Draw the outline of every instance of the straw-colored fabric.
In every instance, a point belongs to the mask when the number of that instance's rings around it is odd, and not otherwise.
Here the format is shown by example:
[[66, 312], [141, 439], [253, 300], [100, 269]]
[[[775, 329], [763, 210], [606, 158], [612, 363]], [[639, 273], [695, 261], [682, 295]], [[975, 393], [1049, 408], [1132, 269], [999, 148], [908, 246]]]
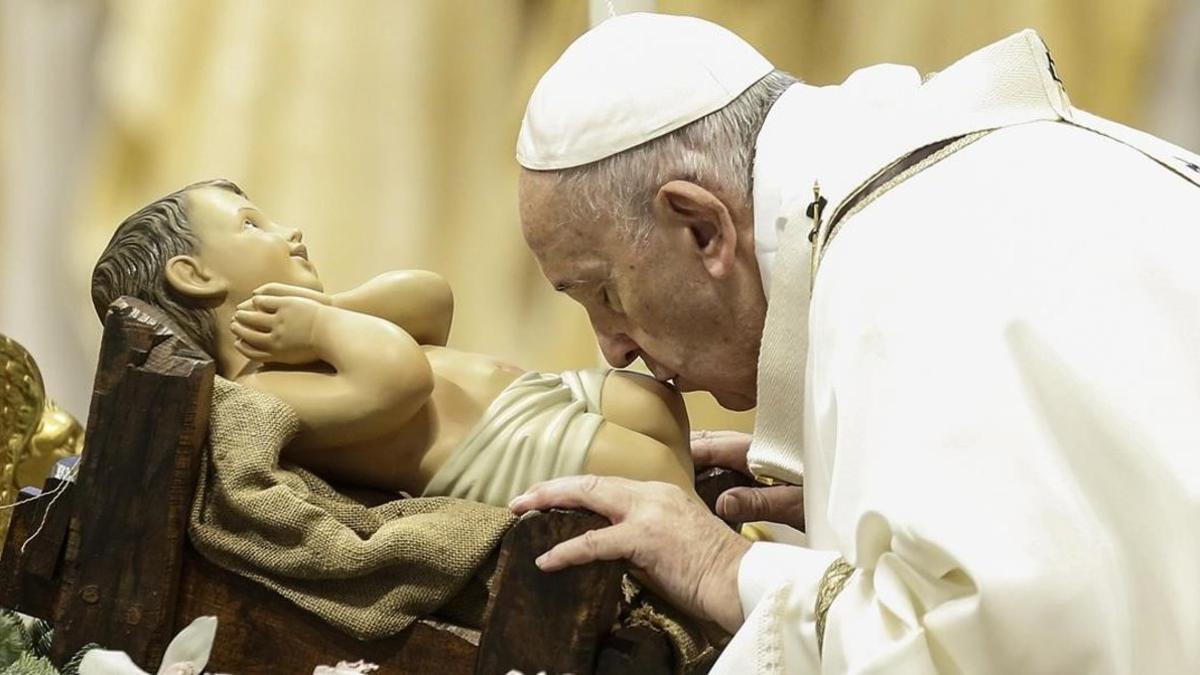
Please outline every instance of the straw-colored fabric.
[[673, 668], [674, 675], [691, 675], [695, 673], [707, 673], [730, 637], [714, 624], [702, 625], [647, 591], [627, 574], [622, 580], [623, 605], [618, 624], [622, 627], [643, 627], [661, 633], [668, 641], [674, 653]]
[[416, 618], [434, 613], [463, 589], [484, 564], [514, 519], [506, 509], [443, 497], [402, 499], [369, 508], [340, 495], [316, 476], [300, 468], [279, 462], [280, 452], [300, 425], [294, 412], [278, 399], [217, 377], [210, 420], [210, 453], [205, 460], [192, 509], [189, 532], [196, 549], [215, 563], [266, 586], [359, 639], [375, 639], [399, 633]]

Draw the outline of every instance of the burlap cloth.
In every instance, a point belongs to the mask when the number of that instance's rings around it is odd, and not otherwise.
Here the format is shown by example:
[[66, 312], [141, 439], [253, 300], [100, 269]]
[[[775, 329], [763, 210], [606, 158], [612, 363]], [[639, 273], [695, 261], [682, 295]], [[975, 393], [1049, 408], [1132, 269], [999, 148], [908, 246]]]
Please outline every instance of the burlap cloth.
[[[481, 619], [494, 560], [492, 553], [515, 518], [507, 509], [445, 497], [406, 498], [369, 508], [334, 491], [327, 483], [304, 469], [280, 461], [280, 451], [299, 429], [295, 412], [275, 397], [215, 378], [209, 442], [190, 516], [189, 534], [197, 550], [218, 565], [262, 584], [358, 639], [377, 639], [397, 634], [418, 618], [438, 614], [474, 626]], [[627, 581], [619, 626], [643, 625], [666, 633], [675, 651], [677, 673], [705, 672], [718, 651], [693, 624]]]
[[189, 533], [196, 548], [216, 564], [262, 584], [359, 639], [376, 639], [399, 633], [418, 617], [434, 614], [473, 579], [515, 518], [507, 509], [443, 497], [401, 499], [369, 508], [341, 495], [309, 471], [279, 461], [280, 451], [299, 429], [296, 414], [278, 398], [251, 390], [219, 377], [215, 379], [210, 424], [210, 455], [202, 469], [190, 518]]

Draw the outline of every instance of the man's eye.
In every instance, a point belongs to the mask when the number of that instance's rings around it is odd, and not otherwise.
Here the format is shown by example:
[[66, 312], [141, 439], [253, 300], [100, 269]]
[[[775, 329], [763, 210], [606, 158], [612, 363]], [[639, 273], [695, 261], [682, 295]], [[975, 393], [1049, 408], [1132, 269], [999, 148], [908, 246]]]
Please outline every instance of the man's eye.
[[250, 219], [248, 218], [243, 220], [243, 228], [246, 229], [257, 228], [256, 224]]
[[602, 291], [602, 298], [605, 305], [610, 309], [614, 311], [620, 311], [620, 306], [615, 294], [609, 286], [605, 286]]

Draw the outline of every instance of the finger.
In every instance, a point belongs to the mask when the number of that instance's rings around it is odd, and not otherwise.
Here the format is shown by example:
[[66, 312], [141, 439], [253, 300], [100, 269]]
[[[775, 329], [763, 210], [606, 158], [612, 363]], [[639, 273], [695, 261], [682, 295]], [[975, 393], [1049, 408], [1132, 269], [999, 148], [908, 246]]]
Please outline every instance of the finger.
[[316, 300], [318, 294], [310, 289], [302, 287], [276, 282], [271, 282], [256, 289], [252, 292], [256, 296], [266, 296], [285, 297], [289, 296], [296, 297], [303, 297]]
[[240, 339], [235, 339], [233, 344], [237, 350], [248, 358], [257, 361], [264, 362], [270, 360], [271, 357], [269, 353], [253, 348]]
[[271, 315], [264, 312], [239, 310], [234, 313], [234, 318], [236, 322], [246, 327], [262, 332], [269, 332], [276, 322]]
[[750, 435], [745, 432], [730, 430], [697, 429], [690, 432], [690, 436], [693, 441], [698, 440], [731, 437], [745, 437]]
[[763, 520], [785, 524], [802, 530], [804, 518], [803, 488], [796, 486], [774, 486], [762, 488], [741, 487], [733, 488], [721, 494], [716, 503], [716, 513], [727, 521], [744, 522]]
[[753, 437], [749, 434], [738, 432], [720, 432], [700, 431], [692, 433], [691, 442], [691, 451], [694, 464], [699, 467], [718, 466], [733, 469], [750, 476], [747, 460], [747, 453]]
[[271, 346], [269, 334], [253, 330], [236, 322], [231, 325], [231, 329], [235, 337], [247, 343], [251, 348], [261, 350], [269, 350]]
[[534, 510], [543, 510], [551, 508], [585, 508], [616, 522], [628, 512], [630, 506], [635, 500], [636, 490], [634, 481], [605, 476], [584, 475], [556, 479], [534, 485], [526, 493], [515, 498], [509, 504], [509, 508], [519, 514]]
[[286, 304], [287, 300], [286, 296], [259, 295], [255, 295], [252, 299], [254, 309], [269, 313], [273, 313], [277, 311]]
[[594, 530], [590, 530], [581, 535], [560, 543], [538, 557], [535, 562], [541, 570], [548, 572], [600, 560], [608, 561], [630, 557], [633, 547], [630, 542], [632, 533], [628, 531], [628, 526], [617, 525]]
[[287, 297], [307, 299], [326, 305], [332, 305], [332, 298], [323, 292], [300, 286], [296, 286], [277, 282], [271, 282], [260, 287], [253, 292], [253, 296], [276, 297]]
[[275, 296], [288, 295], [294, 295], [296, 287], [287, 284], [276, 282], [271, 282], [254, 289], [253, 295], [271, 295]]
[[751, 434], [737, 431], [719, 430], [697, 430], [691, 432], [690, 437], [691, 444], [702, 449], [716, 448], [721, 449], [727, 448], [744, 450], [749, 447], [753, 439]]

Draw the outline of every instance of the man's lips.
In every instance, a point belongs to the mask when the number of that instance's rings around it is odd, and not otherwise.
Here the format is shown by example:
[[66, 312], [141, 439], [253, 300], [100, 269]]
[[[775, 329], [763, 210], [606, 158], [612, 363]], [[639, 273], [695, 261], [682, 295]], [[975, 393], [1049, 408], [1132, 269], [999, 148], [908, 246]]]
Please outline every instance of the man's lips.
[[671, 381], [674, 387], [681, 392], [687, 392], [694, 391], [696, 388], [688, 381], [676, 375]]
[[679, 385], [679, 377], [677, 373], [673, 374], [668, 374], [661, 376], [655, 374], [655, 379], [673, 389], [678, 389]]
[[300, 258], [306, 261], [308, 260], [308, 251], [305, 245], [301, 244], [292, 248], [290, 252], [290, 256]]

